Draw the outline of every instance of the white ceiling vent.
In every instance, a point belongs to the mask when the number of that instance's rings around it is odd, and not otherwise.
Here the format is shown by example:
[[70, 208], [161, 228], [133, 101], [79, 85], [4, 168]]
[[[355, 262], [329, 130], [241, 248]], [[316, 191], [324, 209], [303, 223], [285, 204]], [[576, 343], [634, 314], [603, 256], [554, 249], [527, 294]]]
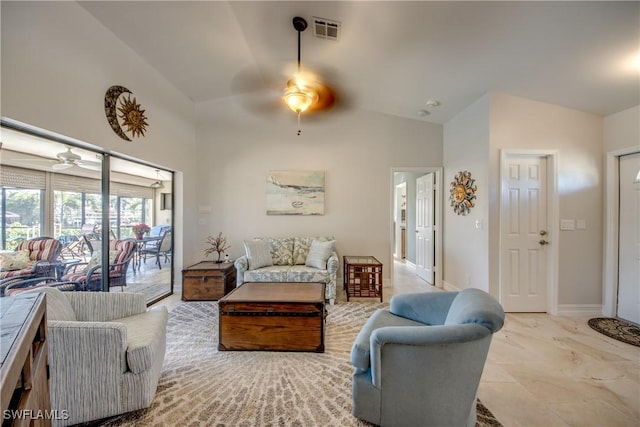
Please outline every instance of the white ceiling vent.
[[319, 38], [334, 40], [338, 40], [338, 31], [340, 26], [340, 22], [318, 17], [313, 17], [314, 26], [314, 35]]

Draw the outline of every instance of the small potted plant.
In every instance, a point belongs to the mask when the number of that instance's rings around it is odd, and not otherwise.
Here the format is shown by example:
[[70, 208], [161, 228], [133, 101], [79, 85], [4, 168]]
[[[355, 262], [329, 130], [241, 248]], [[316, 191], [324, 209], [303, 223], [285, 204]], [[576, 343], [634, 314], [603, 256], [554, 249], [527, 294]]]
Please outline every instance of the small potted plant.
[[221, 256], [225, 251], [231, 247], [227, 242], [226, 238], [220, 232], [217, 237], [208, 236], [206, 243], [211, 246], [209, 248], [205, 249], [204, 254], [205, 257], [214, 252], [218, 254], [217, 258], [216, 263], [222, 263]]
[[144, 234], [150, 232], [150, 227], [144, 223], [140, 223], [132, 226], [132, 230], [136, 238], [136, 239], [140, 240], [142, 239]]

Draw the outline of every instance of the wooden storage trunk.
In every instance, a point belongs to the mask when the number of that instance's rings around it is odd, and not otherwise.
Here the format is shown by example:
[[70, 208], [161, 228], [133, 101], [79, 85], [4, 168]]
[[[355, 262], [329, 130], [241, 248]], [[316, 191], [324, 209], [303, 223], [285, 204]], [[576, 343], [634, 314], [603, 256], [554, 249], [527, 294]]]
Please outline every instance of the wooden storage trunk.
[[182, 301], [191, 301], [218, 300], [235, 288], [236, 280], [236, 269], [232, 263], [217, 263], [208, 261], [204, 261], [188, 267], [183, 270]]
[[231, 292], [219, 301], [219, 350], [307, 351], [314, 352], [324, 352], [324, 320], [325, 316], [324, 283], [246, 283]]

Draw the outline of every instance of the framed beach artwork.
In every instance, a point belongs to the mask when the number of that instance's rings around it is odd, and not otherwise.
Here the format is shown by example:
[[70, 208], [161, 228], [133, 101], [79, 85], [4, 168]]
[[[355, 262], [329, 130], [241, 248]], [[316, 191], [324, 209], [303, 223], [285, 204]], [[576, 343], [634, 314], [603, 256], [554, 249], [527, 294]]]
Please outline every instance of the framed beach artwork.
[[268, 171], [266, 181], [266, 211], [267, 215], [324, 215], [325, 182], [325, 176], [324, 171], [287, 171]]

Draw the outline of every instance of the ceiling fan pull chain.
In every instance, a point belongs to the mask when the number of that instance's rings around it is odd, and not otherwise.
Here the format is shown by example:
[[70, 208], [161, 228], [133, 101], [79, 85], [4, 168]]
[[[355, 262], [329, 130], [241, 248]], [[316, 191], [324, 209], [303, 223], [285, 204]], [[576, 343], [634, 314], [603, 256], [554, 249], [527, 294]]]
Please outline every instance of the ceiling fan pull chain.
[[298, 130], [297, 135], [299, 136], [301, 134], [300, 123], [300, 112], [298, 112]]

